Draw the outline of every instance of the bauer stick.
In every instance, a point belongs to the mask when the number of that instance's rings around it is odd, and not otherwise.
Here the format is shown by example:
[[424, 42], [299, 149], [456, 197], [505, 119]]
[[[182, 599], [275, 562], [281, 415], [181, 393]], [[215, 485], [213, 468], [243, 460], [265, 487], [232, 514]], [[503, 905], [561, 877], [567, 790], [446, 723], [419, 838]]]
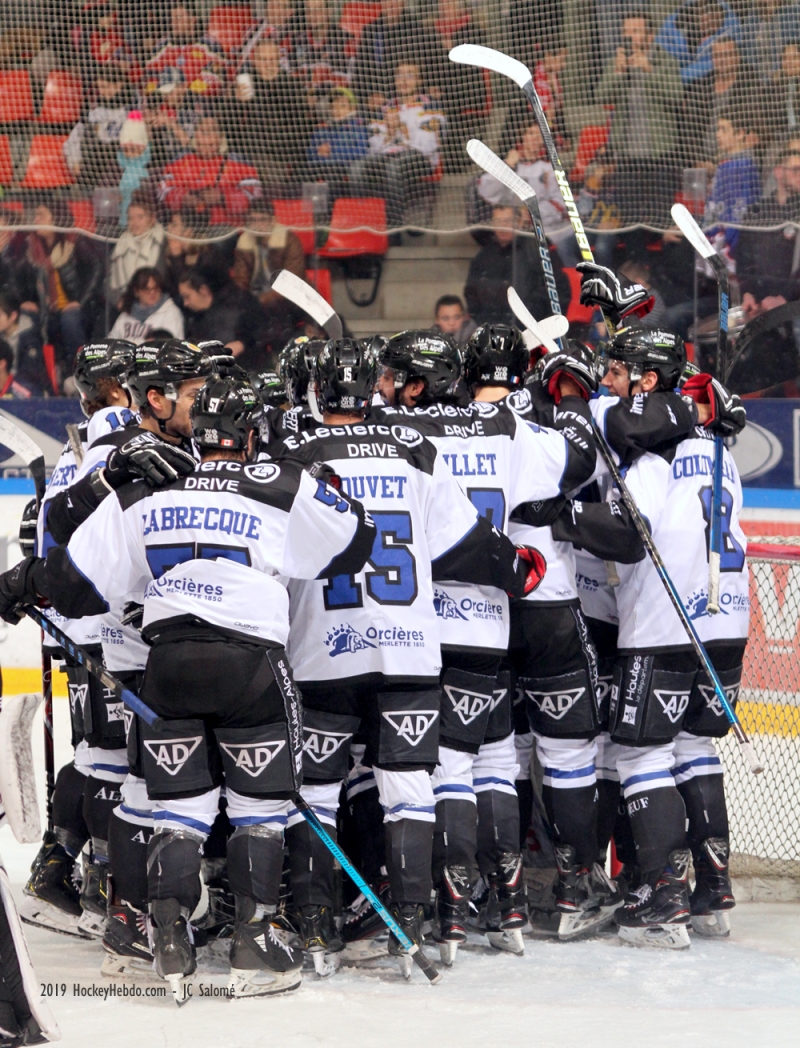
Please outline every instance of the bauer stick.
[[[727, 382], [729, 281], [727, 267], [691, 214], [683, 204], [674, 204], [671, 209], [672, 218], [697, 253], [709, 263], [715, 276], [718, 289], [718, 320], [716, 366], [717, 373], [723, 383]], [[722, 543], [722, 501], [724, 444], [722, 436], [714, 436], [714, 462], [712, 480], [711, 516], [709, 538], [708, 611], [712, 615], [720, 611], [720, 567]]]
[[[313, 811], [299, 794], [299, 781], [302, 764], [302, 716], [298, 693], [283, 657], [270, 652], [267, 656], [283, 696], [292, 755], [293, 801], [303, 816], [354, 882], [432, 984], [440, 981], [441, 975], [420, 948], [411, 941], [339, 846], [327, 832]], [[148, 705], [127, 688], [96, 659], [74, 642], [35, 607], [26, 605], [24, 611], [57, 641], [63, 649], [97, 678], [119, 699], [150, 726], [159, 727], [162, 720]]]
[[[648, 553], [701, 663], [714, 688], [717, 697], [753, 773], [757, 774], [763, 771], [763, 765], [758, 761], [753, 746], [731, 704], [695, 628], [665, 567], [648, 529], [622, 477], [612, 451], [593, 418], [592, 426], [596, 441], [610, 474], [626, 505]], [[459, 45], [450, 52], [451, 60], [492, 70], [513, 79], [524, 91], [533, 109], [571, 221], [581, 253], [586, 261], [593, 261], [593, 256], [570, 188], [529, 70], [520, 62], [495, 50], [475, 45]], [[609, 332], [613, 334], [613, 326], [609, 318], [603, 315]]]

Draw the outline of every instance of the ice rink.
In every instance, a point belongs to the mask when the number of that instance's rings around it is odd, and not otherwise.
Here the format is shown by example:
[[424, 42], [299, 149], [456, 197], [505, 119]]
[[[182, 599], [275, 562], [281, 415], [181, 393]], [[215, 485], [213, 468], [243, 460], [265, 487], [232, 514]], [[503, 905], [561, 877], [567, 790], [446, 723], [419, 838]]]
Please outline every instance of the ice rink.
[[[93, 1044], [127, 1048], [253, 1048], [278, 1045], [311, 1048], [319, 1046], [485, 1048], [518, 1044], [540, 1048], [650, 1046], [796, 1048], [800, 1045], [800, 903], [746, 903], [733, 911], [731, 939], [714, 943], [694, 938], [690, 951], [669, 954], [620, 946], [613, 936], [573, 944], [527, 939], [525, 957], [497, 954], [476, 936], [438, 986], [432, 987], [417, 973], [408, 984], [388, 959], [378, 969], [344, 969], [324, 982], [309, 974], [300, 990], [284, 998], [238, 1001], [201, 996], [201, 989], [225, 986], [224, 973], [200, 975], [193, 999], [179, 1010], [168, 996], [159, 999], [88, 996], [114, 984], [100, 976], [101, 947], [31, 928], [26, 929], [38, 978], [54, 995], [48, 998], [68, 1048]], [[0, 830], [0, 850], [18, 896], [37, 848], [16, 843], [7, 826]], [[69, 758], [66, 700], [55, 700], [57, 767]], [[36, 721], [33, 738], [38, 742], [41, 722]]]

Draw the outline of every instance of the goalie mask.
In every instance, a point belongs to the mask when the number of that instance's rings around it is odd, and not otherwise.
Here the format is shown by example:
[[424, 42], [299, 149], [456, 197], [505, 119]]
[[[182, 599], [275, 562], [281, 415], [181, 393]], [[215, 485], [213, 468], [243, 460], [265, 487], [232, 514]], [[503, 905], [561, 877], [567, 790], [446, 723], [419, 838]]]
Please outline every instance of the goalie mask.
[[369, 408], [377, 375], [377, 360], [372, 346], [352, 338], [327, 341], [316, 360], [313, 369], [313, 379], [317, 388], [320, 407], [326, 411], [336, 413], [357, 413]]
[[633, 321], [617, 331], [611, 342], [607, 344], [598, 356], [598, 373], [601, 378], [608, 372], [611, 361], [615, 360], [624, 364], [628, 369], [631, 384], [640, 381], [646, 372], [653, 371], [658, 375], [660, 389], [673, 390], [678, 384], [686, 363], [686, 353], [683, 339], [675, 333], [658, 329], [651, 330], [643, 327], [639, 321]]
[[416, 401], [418, 405], [454, 398], [462, 372], [463, 362], [461, 351], [449, 337], [438, 332], [427, 330], [409, 330], [395, 335], [381, 348], [379, 358], [381, 365], [392, 372], [395, 390], [402, 389], [409, 381], [422, 380], [425, 384], [425, 391]]
[[513, 327], [498, 324], [494, 325], [486, 324], [478, 328], [470, 338], [465, 351], [464, 366], [465, 378], [469, 386], [482, 385], [495, 385], [513, 389], [520, 387], [529, 362], [529, 353], [518, 330]]
[[74, 380], [81, 396], [81, 405], [83, 412], [87, 415], [86, 402], [99, 400], [102, 396], [97, 384], [100, 379], [114, 379], [121, 385], [125, 384], [126, 377], [134, 362], [136, 350], [135, 343], [119, 339], [111, 339], [104, 342], [86, 344], [78, 351], [73, 374]]
[[199, 447], [238, 451], [247, 450], [250, 432], [258, 427], [263, 406], [256, 392], [250, 383], [230, 378], [211, 377], [198, 392], [191, 410], [192, 431], [194, 439]]

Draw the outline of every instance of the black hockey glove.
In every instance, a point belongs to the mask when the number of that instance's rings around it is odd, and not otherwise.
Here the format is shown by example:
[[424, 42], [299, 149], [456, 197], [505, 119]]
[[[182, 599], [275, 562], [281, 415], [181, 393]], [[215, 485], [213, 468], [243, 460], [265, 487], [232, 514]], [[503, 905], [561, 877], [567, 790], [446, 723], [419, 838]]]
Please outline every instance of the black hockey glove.
[[730, 393], [716, 378], [704, 373], [700, 373], [691, 377], [683, 386], [681, 392], [699, 404], [708, 404], [711, 409], [711, 418], [703, 425], [716, 436], [729, 437], [738, 435], [746, 426], [746, 412], [739, 395]]
[[34, 553], [38, 516], [39, 512], [35, 497], [24, 508], [19, 528], [19, 541], [20, 549], [24, 557], [31, 557]]
[[0, 574], [0, 616], [7, 622], [15, 626], [25, 614], [20, 610], [21, 605], [30, 604], [46, 604], [47, 589], [44, 559], [35, 557], [27, 557], [10, 570]]
[[109, 487], [116, 490], [133, 479], [143, 478], [150, 487], [159, 488], [193, 472], [197, 465], [192, 455], [150, 433], [139, 433], [120, 447], [112, 451], [102, 472], [102, 477]]
[[632, 316], [643, 317], [652, 310], [655, 300], [648, 290], [638, 283], [622, 282], [612, 270], [593, 262], [582, 262], [577, 264], [576, 268], [582, 275], [580, 301], [582, 305], [600, 307], [604, 313], [610, 317], [616, 326], [625, 317]]
[[[517, 573], [522, 580], [522, 596], [526, 596], [535, 590], [543, 579], [546, 573], [546, 561], [540, 552], [533, 547], [525, 546], [516, 546], [518, 558]], [[520, 597], [520, 593], [512, 593], [508, 595]]]
[[544, 527], [552, 525], [568, 502], [564, 495], [559, 495], [548, 499], [522, 504], [515, 509], [511, 515], [511, 521], [520, 522], [532, 527]]
[[573, 379], [580, 388], [582, 398], [588, 401], [598, 388], [593, 352], [576, 340], [569, 340], [568, 348], [563, 352], [546, 354], [540, 362], [542, 385], [558, 405], [562, 396], [559, 386], [559, 379], [565, 375]]

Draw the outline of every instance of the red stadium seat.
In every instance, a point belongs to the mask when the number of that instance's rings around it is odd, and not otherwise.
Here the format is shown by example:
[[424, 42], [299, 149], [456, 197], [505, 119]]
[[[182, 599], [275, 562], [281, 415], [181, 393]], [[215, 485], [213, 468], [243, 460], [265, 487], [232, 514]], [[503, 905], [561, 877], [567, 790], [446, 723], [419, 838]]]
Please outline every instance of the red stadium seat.
[[379, 3], [362, 2], [364, 0], [350, 0], [344, 4], [340, 20], [340, 29], [351, 38], [346, 41], [345, 50], [348, 57], [353, 55], [357, 49], [364, 27], [380, 18], [381, 8]]
[[332, 287], [331, 274], [328, 269], [307, 269], [305, 275], [306, 281], [314, 287], [324, 299], [332, 305]]
[[21, 187], [33, 189], [55, 188], [72, 184], [73, 178], [67, 167], [63, 154], [63, 148], [67, 135], [34, 135], [31, 142], [26, 172]]
[[38, 123], [59, 124], [75, 124], [80, 120], [82, 101], [82, 83], [80, 77], [65, 71], [51, 71], [46, 82], [42, 109], [38, 117]]
[[9, 186], [13, 181], [13, 166], [8, 136], [2, 135], [0, 138], [0, 185]]
[[571, 181], [583, 181], [588, 164], [593, 160], [598, 150], [608, 142], [609, 130], [607, 125], [591, 125], [585, 127], [581, 130], [576, 153], [575, 161], [569, 177]]
[[94, 213], [92, 199], [79, 200], [69, 201], [69, 208], [73, 218], [74, 225], [78, 228], [86, 231], [92, 233], [96, 232], [96, 223]]
[[252, 8], [248, 5], [241, 6], [220, 6], [212, 8], [209, 15], [208, 28], [208, 35], [217, 41], [226, 53], [238, 51], [241, 47], [249, 30], [255, 23]]
[[315, 237], [313, 207], [310, 201], [301, 199], [277, 199], [272, 201], [275, 217], [278, 222], [292, 230], [300, 240], [306, 255], [311, 255], [315, 248]]
[[565, 268], [564, 272], [570, 281], [571, 301], [566, 315], [570, 323], [585, 324], [590, 323], [595, 312], [593, 308], [581, 305], [580, 300], [581, 274], [575, 268]]
[[33, 119], [34, 113], [29, 75], [27, 70], [0, 70], [0, 123], [9, 123]]
[[326, 243], [319, 253], [320, 257], [329, 258], [345, 258], [368, 254], [373, 255], [385, 255], [388, 250], [388, 244], [385, 200], [381, 198], [340, 198], [335, 201], [331, 218], [331, 230]]

